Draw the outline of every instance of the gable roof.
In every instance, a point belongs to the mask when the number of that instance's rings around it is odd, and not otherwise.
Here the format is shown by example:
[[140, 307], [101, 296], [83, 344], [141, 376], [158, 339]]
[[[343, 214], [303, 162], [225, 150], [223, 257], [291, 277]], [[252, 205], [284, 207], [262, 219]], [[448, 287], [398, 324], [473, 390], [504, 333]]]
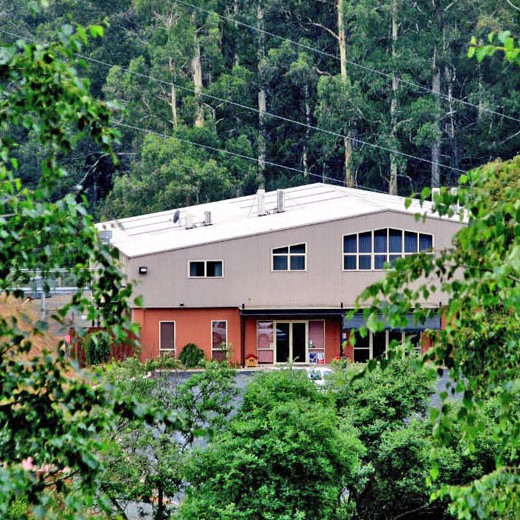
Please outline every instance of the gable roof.
[[[268, 213], [264, 216], [258, 216], [258, 194], [188, 207], [180, 209], [180, 220], [176, 223], [172, 223], [176, 209], [97, 224], [98, 231], [107, 230], [112, 232], [111, 243], [128, 257], [136, 257], [210, 243], [271, 232], [386, 211], [392, 211], [413, 214], [426, 212], [431, 213], [432, 204], [426, 201], [421, 208], [419, 201], [413, 200], [409, 208], [405, 208], [405, 198], [398, 196], [319, 183], [285, 189], [285, 212], [276, 213], [277, 191], [265, 192], [265, 207]], [[204, 215], [207, 211], [211, 212], [212, 225], [203, 225]], [[191, 230], [186, 228], [186, 215], [192, 215], [194, 226]], [[457, 216], [450, 220], [459, 221]]]

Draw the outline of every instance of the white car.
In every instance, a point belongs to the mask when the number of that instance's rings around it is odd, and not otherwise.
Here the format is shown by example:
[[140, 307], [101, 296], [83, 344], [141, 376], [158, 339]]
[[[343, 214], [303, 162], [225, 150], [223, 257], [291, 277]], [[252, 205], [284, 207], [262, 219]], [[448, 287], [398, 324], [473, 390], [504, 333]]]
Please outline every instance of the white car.
[[315, 366], [307, 369], [307, 372], [309, 379], [319, 386], [321, 386], [325, 384], [327, 378], [333, 373], [332, 369], [322, 366]]

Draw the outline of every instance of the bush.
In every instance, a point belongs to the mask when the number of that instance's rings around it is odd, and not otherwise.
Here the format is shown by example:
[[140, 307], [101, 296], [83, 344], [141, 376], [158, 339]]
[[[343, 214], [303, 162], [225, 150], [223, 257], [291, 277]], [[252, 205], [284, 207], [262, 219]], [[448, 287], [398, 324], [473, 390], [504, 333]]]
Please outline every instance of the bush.
[[338, 520], [346, 518], [348, 503], [347, 496], [352, 494], [363, 481], [364, 468], [360, 461], [364, 449], [357, 436], [357, 432], [345, 420], [340, 424], [333, 402], [320, 393], [302, 371], [283, 370], [259, 375], [247, 388], [244, 401], [238, 413], [231, 418], [226, 429], [217, 434], [205, 449], [194, 453], [189, 459], [186, 470], [186, 480], [189, 484], [178, 518], [185, 520], [207, 520], [217, 518], [226, 518], [256, 520], [276, 519], [285, 520]]
[[182, 362], [185, 367], [190, 368], [199, 366], [204, 359], [205, 355], [203, 350], [199, 348], [196, 344], [192, 343], [188, 343], [183, 349], [179, 356], [179, 360]]
[[85, 353], [86, 361], [87, 365], [95, 365], [108, 362], [110, 358], [110, 344], [111, 340], [108, 334], [104, 331], [98, 331], [87, 335], [82, 341], [82, 346]]
[[166, 369], [169, 370], [178, 370], [182, 368], [182, 364], [180, 360], [176, 358], [172, 355], [168, 353], [160, 356], [155, 359], [150, 359], [146, 360], [143, 364], [145, 371], [149, 371], [162, 370]]

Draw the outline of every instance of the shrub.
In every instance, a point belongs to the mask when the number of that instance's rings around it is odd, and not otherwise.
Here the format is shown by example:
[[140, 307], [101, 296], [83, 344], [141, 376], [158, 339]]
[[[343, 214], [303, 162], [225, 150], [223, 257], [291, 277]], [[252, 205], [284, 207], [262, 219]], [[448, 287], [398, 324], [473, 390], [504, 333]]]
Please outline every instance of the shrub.
[[108, 362], [110, 358], [110, 344], [111, 340], [108, 334], [104, 331], [98, 331], [87, 335], [82, 341], [82, 346], [85, 353], [86, 361], [87, 365], [95, 365]]
[[178, 370], [182, 368], [182, 364], [180, 360], [169, 353], [162, 355], [155, 359], [149, 359], [144, 362], [143, 365], [145, 371], [149, 371], [162, 370], [167, 369]]
[[192, 368], [200, 365], [204, 359], [205, 355], [203, 350], [199, 348], [196, 344], [192, 343], [188, 343], [183, 349], [179, 356], [179, 360], [182, 362], [184, 366], [188, 368]]

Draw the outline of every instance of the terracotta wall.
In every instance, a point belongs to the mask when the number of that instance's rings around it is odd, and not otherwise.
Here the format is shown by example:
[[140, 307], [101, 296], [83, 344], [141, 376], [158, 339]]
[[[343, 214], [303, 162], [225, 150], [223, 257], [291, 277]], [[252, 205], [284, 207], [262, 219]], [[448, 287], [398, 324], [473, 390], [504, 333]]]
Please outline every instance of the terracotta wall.
[[140, 340], [142, 345], [141, 360], [157, 358], [159, 354], [159, 321], [175, 321], [175, 329], [176, 357], [187, 343], [194, 343], [204, 350], [207, 358], [211, 359], [212, 332], [211, 327], [211, 321], [227, 321], [228, 342], [233, 347], [233, 361], [240, 362], [240, 317], [238, 309], [223, 308], [219, 309], [197, 309], [188, 308], [184, 309], [134, 309], [132, 318], [140, 325]]

